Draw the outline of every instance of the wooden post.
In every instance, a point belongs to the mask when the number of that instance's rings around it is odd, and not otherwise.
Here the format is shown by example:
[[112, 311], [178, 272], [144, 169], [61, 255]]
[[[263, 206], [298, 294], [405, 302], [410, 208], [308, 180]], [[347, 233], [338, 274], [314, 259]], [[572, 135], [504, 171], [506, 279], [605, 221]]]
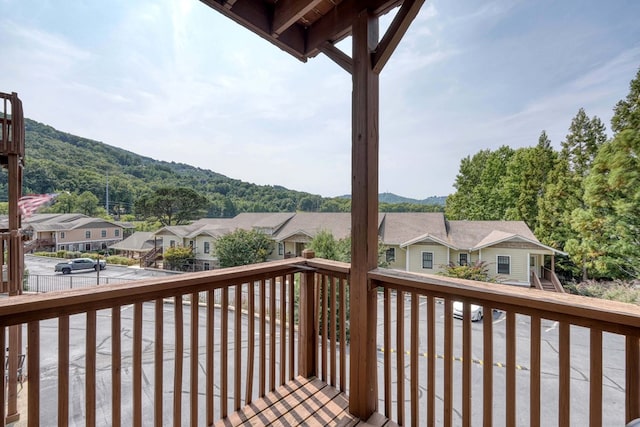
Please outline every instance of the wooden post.
[[351, 216], [352, 258], [350, 284], [350, 390], [349, 409], [352, 414], [362, 419], [367, 419], [377, 408], [376, 333], [376, 321], [377, 313], [375, 289], [370, 290], [367, 278], [368, 271], [377, 267], [378, 228], [378, 130], [379, 76], [373, 71], [371, 56], [378, 43], [378, 19], [367, 10], [363, 10], [355, 17], [352, 27], [353, 84], [352, 101], [352, 212]]
[[[316, 361], [318, 338], [316, 329], [316, 317], [314, 284], [315, 274], [312, 270], [301, 274], [300, 298], [299, 311], [300, 315], [299, 336], [299, 374], [307, 378], [312, 377], [316, 375]], [[305, 248], [301, 255], [306, 259], [311, 259], [315, 257], [314, 251]]]

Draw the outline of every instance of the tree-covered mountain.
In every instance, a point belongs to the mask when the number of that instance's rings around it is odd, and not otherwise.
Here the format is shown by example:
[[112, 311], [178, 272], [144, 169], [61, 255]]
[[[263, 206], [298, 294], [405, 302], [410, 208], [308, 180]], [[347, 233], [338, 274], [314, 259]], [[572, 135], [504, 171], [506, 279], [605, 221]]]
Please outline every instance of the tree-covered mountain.
[[[23, 193], [62, 193], [67, 192], [78, 195], [88, 192], [96, 196], [100, 205], [106, 205], [107, 181], [109, 198], [109, 214], [133, 213], [136, 201], [141, 197], [160, 188], [173, 187], [189, 187], [210, 200], [207, 216], [233, 216], [240, 212], [317, 211], [333, 212], [350, 210], [350, 200], [339, 198], [327, 198], [278, 186], [257, 185], [230, 178], [215, 172], [180, 163], [160, 161], [96, 141], [59, 131], [53, 127], [25, 118], [25, 164], [23, 184]], [[0, 174], [0, 195], [7, 195], [6, 174]]]
[[[401, 204], [424, 205], [440, 206], [444, 207], [446, 202], [447, 196], [432, 196], [422, 200], [418, 199], [409, 198], [401, 196], [391, 193], [386, 192], [379, 194], [379, 202], [385, 204]], [[343, 195], [338, 198], [350, 199], [352, 195]]]

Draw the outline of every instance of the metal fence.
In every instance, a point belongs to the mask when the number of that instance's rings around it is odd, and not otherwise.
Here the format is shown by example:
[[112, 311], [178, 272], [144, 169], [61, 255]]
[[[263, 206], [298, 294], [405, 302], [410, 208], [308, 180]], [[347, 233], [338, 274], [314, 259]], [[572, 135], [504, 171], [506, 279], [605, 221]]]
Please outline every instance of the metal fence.
[[98, 282], [98, 278], [94, 277], [67, 275], [32, 275], [30, 274], [26, 280], [23, 288], [25, 292], [31, 292], [42, 293], [80, 288], [90, 287], [99, 285], [118, 284], [132, 281], [133, 279], [116, 278], [108, 277], [100, 277]]

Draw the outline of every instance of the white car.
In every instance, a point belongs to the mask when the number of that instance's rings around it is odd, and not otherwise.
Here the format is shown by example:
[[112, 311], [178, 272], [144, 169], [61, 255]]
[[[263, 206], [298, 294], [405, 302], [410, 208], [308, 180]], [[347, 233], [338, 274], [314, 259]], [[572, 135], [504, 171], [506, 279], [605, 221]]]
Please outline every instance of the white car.
[[[482, 320], [483, 316], [483, 311], [482, 306], [471, 304], [471, 319], [473, 322]], [[454, 301], [453, 306], [453, 316], [459, 318], [463, 318], [463, 302], [459, 301]]]

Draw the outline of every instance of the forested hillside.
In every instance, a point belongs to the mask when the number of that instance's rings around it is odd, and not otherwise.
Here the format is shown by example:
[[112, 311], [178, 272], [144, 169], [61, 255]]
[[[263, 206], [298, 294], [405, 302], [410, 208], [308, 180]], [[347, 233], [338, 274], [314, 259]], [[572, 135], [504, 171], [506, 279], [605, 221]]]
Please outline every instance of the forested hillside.
[[[109, 205], [109, 214], [113, 216], [135, 213], [136, 202], [142, 197], [162, 188], [190, 188], [207, 199], [206, 215], [211, 217], [222, 216], [233, 216], [241, 212], [319, 211], [336, 212], [350, 210], [350, 200], [341, 198], [327, 198], [278, 186], [267, 186], [257, 185], [230, 178], [215, 172], [179, 163], [159, 161], [99, 142], [62, 132], [33, 120], [25, 119], [25, 137], [26, 161], [23, 186], [24, 193], [59, 193], [64, 194], [55, 210], [77, 209], [81, 205], [105, 206], [108, 181]], [[397, 205], [382, 204], [380, 209], [397, 210], [442, 210], [442, 206]], [[6, 197], [6, 174], [0, 174], [0, 193]], [[66, 198], [67, 192], [73, 196]]]
[[583, 279], [597, 278], [634, 279], [640, 278], [640, 72], [639, 70], [626, 97], [615, 105], [611, 126], [614, 135], [609, 139], [602, 122], [596, 115], [590, 118], [582, 107], [568, 126], [568, 132], [559, 151], [554, 150], [549, 139], [543, 130], [536, 146], [514, 149], [504, 145], [496, 150], [483, 150], [462, 160], [454, 186], [456, 192], [447, 198], [445, 211], [448, 219], [487, 220], [524, 220], [543, 243], [568, 253], [569, 260], [561, 260], [558, 266], [568, 274]]

